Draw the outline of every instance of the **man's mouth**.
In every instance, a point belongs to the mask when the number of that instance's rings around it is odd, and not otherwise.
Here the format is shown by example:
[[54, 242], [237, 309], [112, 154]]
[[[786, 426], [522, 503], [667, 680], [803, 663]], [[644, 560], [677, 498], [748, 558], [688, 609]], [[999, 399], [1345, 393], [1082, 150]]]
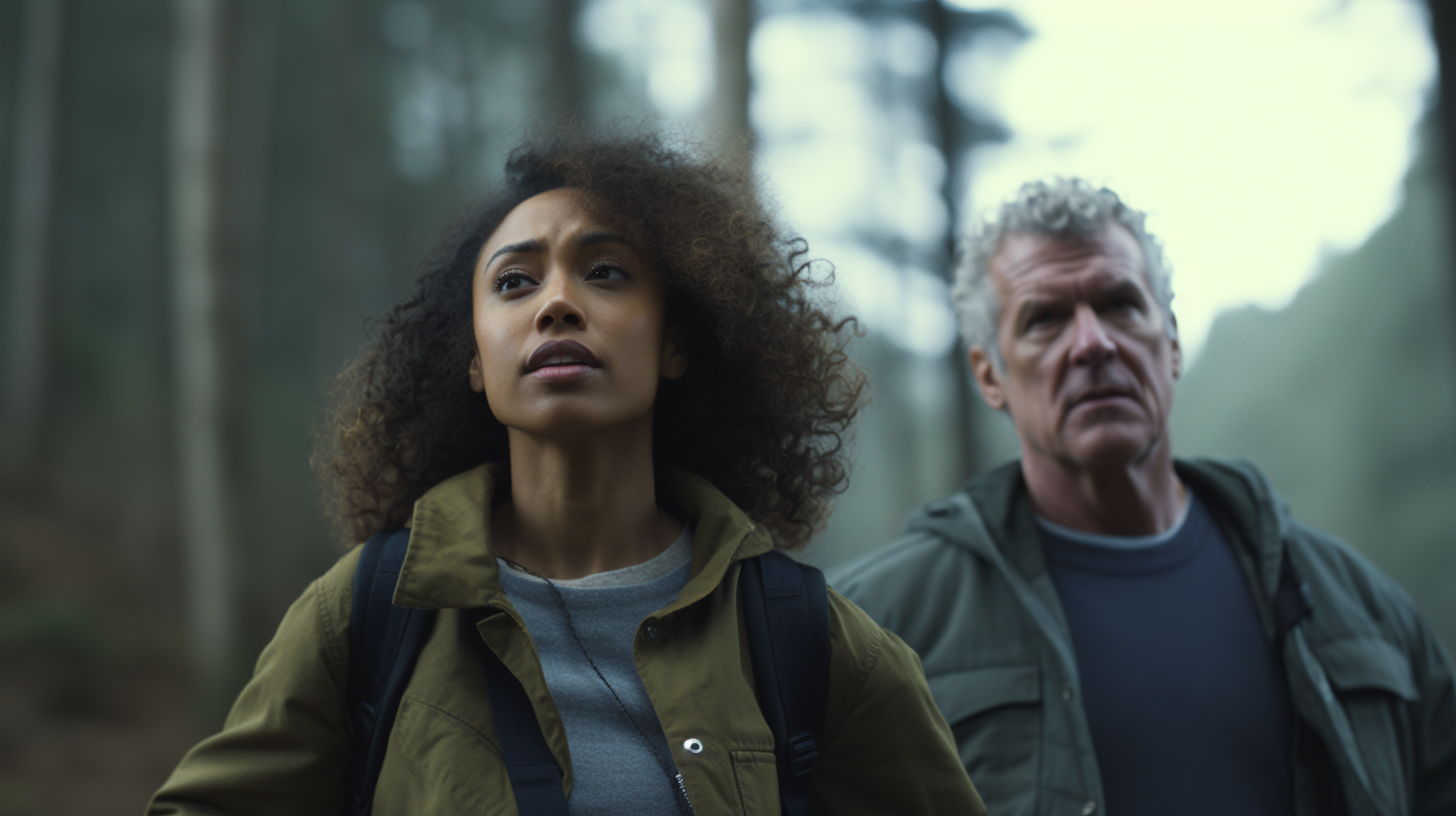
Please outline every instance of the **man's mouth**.
[[577, 373], [564, 371], [553, 371], [559, 369], [577, 369], [600, 368], [600, 363], [593, 353], [580, 343], [570, 340], [553, 340], [542, 344], [528, 358], [525, 368], [526, 373], [548, 370], [554, 370], [548, 373]]
[[1075, 398], [1068, 408], [1074, 409], [1083, 405], [1122, 399], [1136, 401], [1134, 396], [1129, 390], [1118, 388], [1094, 388], [1084, 392]]

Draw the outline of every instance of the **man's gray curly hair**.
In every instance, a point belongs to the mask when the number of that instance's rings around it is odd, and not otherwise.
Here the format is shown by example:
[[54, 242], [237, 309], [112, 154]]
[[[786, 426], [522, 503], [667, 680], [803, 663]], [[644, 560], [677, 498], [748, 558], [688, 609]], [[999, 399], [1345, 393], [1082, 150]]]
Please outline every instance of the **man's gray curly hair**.
[[967, 348], [980, 346], [988, 350], [999, 369], [1002, 365], [997, 335], [1000, 307], [997, 290], [989, 274], [989, 265], [1007, 235], [1028, 234], [1064, 240], [1088, 240], [1094, 238], [1107, 222], [1116, 222], [1128, 230], [1141, 247], [1147, 280], [1153, 295], [1163, 311], [1169, 337], [1177, 337], [1172, 310], [1171, 271], [1163, 255], [1160, 241], [1144, 229], [1145, 213], [1125, 205], [1114, 191], [1096, 187], [1081, 178], [1055, 177], [1048, 181], [1031, 181], [1022, 185], [1015, 196], [983, 219], [971, 237], [961, 246], [951, 293]]

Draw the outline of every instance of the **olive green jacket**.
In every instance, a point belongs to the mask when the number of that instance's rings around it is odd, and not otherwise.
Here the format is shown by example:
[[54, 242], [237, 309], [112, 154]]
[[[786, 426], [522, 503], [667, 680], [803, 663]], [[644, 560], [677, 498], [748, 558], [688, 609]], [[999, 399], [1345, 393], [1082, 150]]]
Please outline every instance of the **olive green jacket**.
[[[494, 731], [475, 639], [483, 639], [522, 683], [571, 792], [570, 748], [529, 635], [500, 587], [487, 518], [500, 471], [484, 465], [440, 483], [415, 504], [410, 541], [393, 600], [400, 605], [441, 610], [401, 701], [378, 781], [373, 812], [378, 816], [397, 814], [515, 814], [515, 804]], [[738, 598], [739, 561], [770, 550], [770, 537], [705, 480], [682, 473], [667, 473], [659, 487], [697, 524], [690, 578], [677, 600], [640, 623], [634, 650], [638, 671], [664, 729], [695, 814], [776, 814], [779, 806], [772, 734], [758, 707]], [[351, 586], [358, 548], [310, 586], [289, 610], [220, 732], [191, 749], [150, 804], [149, 814], [335, 814], [341, 812], [352, 745], [346, 704]], [[929, 693], [916, 654], [853, 605], [831, 591], [831, 664], [823, 743], [810, 792], [817, 814], [985, 813], [957, 755], [952, 735]], [[490, 609], [475, 629], [460, 610]], [[700, 754], [683, 749], [690, 738], [702, 741]]]
[[[834, 586], [919, 651], [934, 696], [952, 727], [969, 772], [990, 810], [999, 816], [1106, 813], [1096, 757], [1082, 706], [1070, 634], [1044, 559], [1033, 511], [1018, 462], [974, 480], [949, 497], [927, 504], [909, 518], [905, 537], [830, 574]], [[1305, 583], [1311, 612], [1282, 639], [1284, 669], [1297, 721], [1292, 751], [1297, 814], [1380, 816], [1456, 814], [1456, 702], [1450, 658], [1403, 591], [1344, 544], [1293, 519], [1261, 473], [1250, 464], [1204, 460], [1176, 462], [1178, 476], [1203, 499], [1237, 552], [1271, 641], [1277, 639], [1272, 610], [1286, 553]]]

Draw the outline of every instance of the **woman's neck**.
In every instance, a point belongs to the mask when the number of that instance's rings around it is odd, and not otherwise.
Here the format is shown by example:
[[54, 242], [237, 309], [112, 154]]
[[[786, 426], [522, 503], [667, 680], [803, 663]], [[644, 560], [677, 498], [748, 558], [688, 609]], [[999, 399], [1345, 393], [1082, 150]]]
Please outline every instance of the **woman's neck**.
[[512, 431], [509, 439], [511, 499], [491, 511], [491, 534], [497, 554], [548, 578], [569, 579], [639, 564], [662, 552], [681, 534], [682, 523], [657, 507], [649, 427], [643, 439], [641, 432], [569, 441], [539, 438]]

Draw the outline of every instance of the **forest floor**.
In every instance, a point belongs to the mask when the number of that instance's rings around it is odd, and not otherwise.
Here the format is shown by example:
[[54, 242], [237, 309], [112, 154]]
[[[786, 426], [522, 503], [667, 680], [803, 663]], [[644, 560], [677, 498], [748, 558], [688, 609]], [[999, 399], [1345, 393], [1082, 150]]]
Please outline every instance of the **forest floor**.
[[186, 749], [200, 737], [187, 673], [181, 661], [182, 616], [167, 610], [178, 605], [175, 597], [158, 597], [152, 592], [161, 580], [135, 580], [140, 568], [119, 557], [113, 538], [104, 527], [0, 495], [0, 816], [28, 816], [32, 814], [138, 815]]

